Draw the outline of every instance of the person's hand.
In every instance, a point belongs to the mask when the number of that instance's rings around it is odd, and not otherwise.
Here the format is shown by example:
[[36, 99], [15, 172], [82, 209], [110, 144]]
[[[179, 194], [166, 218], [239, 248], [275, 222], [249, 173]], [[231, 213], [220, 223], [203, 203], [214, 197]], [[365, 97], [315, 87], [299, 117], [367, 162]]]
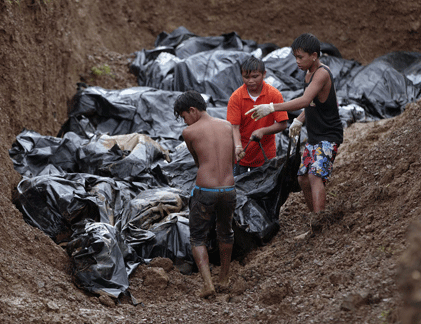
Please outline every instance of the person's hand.
[[256, 121], [266, 116], [275, 111], [273, 104], [274, 103], [269, 103], [271, 104], [266, 104], [256, 105], [251, 109], [244, 114], [246, 115], [252, 112], [251, 118], [256, 120], [254, 121]]
[[236, 146], [235, 150], [236, 160], [239, 161], [243, 158], [244, 158], [245, 154], [246, 154], [242, 146]]
[[263, 138], [263, 133], [262, 129], [258, 129], [254, 131], [253, 132], [250, 137], [250, 140], [258, 142], [259, 141]]
[[295, 117], [292, 123], [289, 128], [289, 137], [291, 137], [295, 138], [295, 137], [300, 135], [301, 130], [303, 123], [296, 118]]

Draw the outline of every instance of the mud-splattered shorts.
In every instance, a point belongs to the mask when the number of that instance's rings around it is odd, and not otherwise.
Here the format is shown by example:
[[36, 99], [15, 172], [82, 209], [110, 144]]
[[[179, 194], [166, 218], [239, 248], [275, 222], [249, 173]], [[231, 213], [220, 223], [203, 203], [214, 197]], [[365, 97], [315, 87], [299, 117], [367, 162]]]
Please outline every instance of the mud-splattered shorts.
[[219, 242], [230, 244], [234, 244], [234, 233], [232, 227], [233, 216], [236, 204], [236, 192], [235, 187], [205, 188], [196, 186], [192, 191], [189, 203], [190, 212], [189, 216], [190, 238], [191, 247], [206, 245], [208, 241], [210, 231], [216, 223], [216, 228], [217, 238]]
[[338, 144], [326, 141], [323, 141], [315, 145], [306, 144], [303, 154], [300, 166], [297, 174], [300, 176], [304, 175], [307, 173], [315, 175], [322, 178], [324, 183], [326, 183], [330, 177], [332, 171], [333, 163], [337, 154], [338, 149], [339, 145]]

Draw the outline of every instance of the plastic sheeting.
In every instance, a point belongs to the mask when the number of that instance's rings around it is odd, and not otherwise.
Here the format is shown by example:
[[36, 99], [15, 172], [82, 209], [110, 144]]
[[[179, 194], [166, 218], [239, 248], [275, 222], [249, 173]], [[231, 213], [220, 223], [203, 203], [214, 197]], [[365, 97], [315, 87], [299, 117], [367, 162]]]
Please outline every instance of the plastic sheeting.
[[[73, 261], [75, 282], [80, 287], [94, 293], [104, 293], [117, 297], [128, 290], [128, 276], [140, 264], [158, 256], [170, 258], [185, 273], [191, 272], [194, 264], [189, 241], [188, 216], [188, 198], [195, 181], [197, 168], [181, 136], [185, 125], [173, 117], [173, 103], [182, 91], [194, 89], [202, 93], [208, 105], [208, 114], [225, 120], [227, 103], [232, 92], [242, 84], [240, 64], [246, 57], [253, 55], [264, 58], [267, 70], [266, 81], [280, 90], [287, 101], [301, 95], [304, 72], [298, 69], [290, 48], [242, 40], [235, 32], [215, 37], [199, 37], [181, 26], [171, 34], [161, 33], [157, 38], [154, 49], [138, 51], [130, 69], [138, 77], [139, 87], [109, 91], [96, 86], [78, 90], [72, 101], [68, 119], [56, 137], [45, 136], [26, 129], [18, 135], [9, 153], [15, 168], [24, 177], [18, 186], [15, 202], [28, 223], [42, 230], [58, 243], [67, 243], [67, 250]], [[379, 58], [365, 67], [355, 61], [343, 59], [334, 45], [323, 43], [321, 61], [331, 68], [337, 93], [340, 114], [344, 127], [356, 122], [391, 117], [403, 111], [405, 104], [420, 97], [420, 53], [392, 53]], [[277, 135], [277, 157], [248, 173], [236, 177], [237, 203], [234, 218], [235, 241], [233, 256], [244, 256], [252, 249], [269, 241], [279, 231], [279, 208], [286, 200], [290, 192], [299, 191], [296, 175], [300, 160], [300, 144], [294, 148], [285, 131]], [[216, 238], [211, 236], [209, 248], [212, 260], [218, 261]], [[300, 137], [305, 143], [306, 131], [304, 126]], [[299, 112], [289, 113], [293, 119]]]
[[82, 223], [74, 229], [73, 240], [66, 247], [68, 252], [72, 257], [74, 266], [73, 270], [74, 276], [74, 281], [77, 286], [92, 293], [105, 293], [115, 298], [119, 297], [121, 293], [126, 292], [129, 286], [129, 281], [128, 276], [129, 272], [126, 268], [124, 257], [129, 255], [127, 246], [118, 232], [115, 227], [103, 223], [87, 222], [86, 224]]
[[[163, 33], [156, 43], [155, 54], [165, 42], [166, 50], [166, 60], [161, 60], [157, 55], [145, 55], [145, 51], [136, 52], [136, 57], [131, 66], [131, 71], [137, 76], [140, 87], [150, 85], [156, 80], [165, 80], [165, 82], [154, 84], [156, 88], [173, 91], [178, 90], [194, 89], [202, 93], [211, 94], [214, 101], [221, 105], [226, 105], [230, 92], [242, 84], [239, 66], [246, 57], [251, 55], [260, 56], [266, 64], [267, 74], [266, 81], [280, 90], [286, 102], [301, 95], [304, 72], [299, 70], [289, 47], [281, 48], [256, 44], [252, 42], [242, 40], [234, 33], [212, 38], [196, 36], [182, 26], [170, 34]], [[321, 61], [330, 67], [333, 74], [340, 106], [360, 106], [366, 113], [357, 121], [374, 120], [396, 116], [402, 112], [406, 104], [420, 98], [421, 94], [420, 72], [421, 68], [420, 52], [398, 52], [385, 55], [364, 66], [354, 60], [343, 59], [338, 49], [333, 44], [321, 43]], [[165, 75], [160, 74], [156, 69], [150, 68], [158, 61]], [[349, 120], [343, 123], [349, 125]], [[185, 52], [182, 48], [189, 48]], [[170, 67], [164, 68], [167, 63]]]
[[[113, 177], [102, 176], [101, 167], [88, 169], [97, 174], [77, 173], [87, 147], [106, 144], [110, 148], [107, 153], [114, 154], [113, 150], [118, 144], [130, 142], [134, 135], [127, 135], [127, 141], [122, 141], [122, 134], [116, 137], [95, 135], [85, 141], [75, 134], [62, 138], [44, 137], [34, 132], [24, 131], [19, 135], [10, 152], [13, 161], [19, 161], [16, 165], [25, 177], [19, 184], [15, 202], [28, 223], [42, 230], [58, 243], [68, 242], [68, 253], [72, 256], [75, 267], [75, 279], [78, 285], [90, 291], [103, 291], [112, 295], [118, 291], [122, 293], [127, 289], [124, 278], [119, 278], [121, 271], [116, 270], [111, 273], [106, 263], [111, 262], [113, 268], [121, 269], [121, 262], [126, 263], [123, 246], [133, 251], [130, 255], [131, 268], [144, 261], [159, 256], [170, 258], [188, 273], [192, 268], [193, 260], [189, 243], [188, 218], [188, 197], [194, 183], [197, 169], [185, 144], [178, 145], [168, 157], [164, 154], [159, 155], [149, 168], [138, 169], [139, 173], [129, 176], [123, 168], [117, 168]], [[238, 200], [235, 217], [235, 225], [237, 234], [235, 255], [243, 255], [249, 251], [251, 241], [256, 246], [270, 240], [279, 228], [277, 211], [292, 189], [285, 185], [296, 181], [291, 177], [296, 171], [291, 171], [289, 180], [280, 185], [280, 177], [287, 171], [283, 166], [285, 159], [278, 157], [263, 167], [237, 180], [238, 190]], [[56, 159], [60, 160], [60, 152], [65, 152], [67, 157], [69, 150], [56, 150], [65, 145], [74, 148], [69, 139], [74, 139], [79, 146], [73, 153], [72, 162], [66, 172], [51, 165], [48, 157], [54, 154]], [[145, 163], [141, 155], [129, 154], [116, 161], [123, 161], [132, 155], [129, 165]], [[91, 160], [100, 162], [105, 149], [91, 150]], [[46, 141], [54, 144], [51, 150], [39, 149], [36, 143], [44, 147]], [[110, 237], [117, 242], [110, 246]], [[78, 253], [81, 244], [85, 252]], [[109, 255], [105, 260], [102, 254]], [[88, 270], [85, 261], [92, 269]], [[120, 169], [122, 176], [117, 176]], [[94, 277], [89, 280], [89, 273]], [[145, 145], [154, 140], [149, 139]]]
[[[371, 116], [375, 119], [387, 118], [396, 116], [403, 112], [406, 104], [420, 98], [421, 94], [421, 84], [414, 84], [409, 77], [414, 75], [408, 74], [417, 69], [420, 71], [421, 65], [421, 53], [411, 53], [401, 52], [399, 53], [390, 53], [376, 59], [369, 65], [360, 69], [347, 84], [347, 91], [349, 102], [353, 102], [360, 103], [365, 108], [367, 115]], [[411, 79], [416, 80], [415, 76]]]
[[[193, 260], [189, 243], [188, 218], [188, 197], [194, 183], [197, 169], [193, 159], [184, 142], [174, 139], [174, 143], [181, 143], [169, 151], [147, 136], [138, 134], [116, 135], [101, 135], [97, 132], [88, 139], [84, 139], [75, 133], [69, 131], [61, 138], [46, 137], [32, 131], [25, 130], [18, 136], [9, 153], [17, 168], [25, 178], [18, 185], [15, 202], [28, 223], [42, 230], [58, 243], [68, 243], [67, 249], [74, 262], [74, 276], [78, 286], [92, 292], [102, 291], [115, 297], [127, 289], [124, 276], [120, 278], [122, 261], [129, 271], [145, 260], [159, 256], [171, 258], [185, 273], [192, 272]], [[244, 255], [253, 247], [270, 240], [279, 228], [277, 211], [292, 189], [284, 185], [296, 181], [291, 177], [280, 187], [279, 177], [286, 172], [283, 166], [285, 160], [279, 157], [269, 162], [260, 172], [255, 171], [246, 176], [238, 179], [238, 202], [235, 218], [235, 228], [237, 235], [235, 256]], [[126, 261], [123, 247], [132, 251], [129, 258], [131, 266]], [[53, 161], [72, 161], [55, 167]], [[79, 251], [80, 245], [85, 249], [83, 253]], [[256, 188], [256, 182], [260, 183], [260, 190]], [[110, 256], [104, 259], [102, 254]]]

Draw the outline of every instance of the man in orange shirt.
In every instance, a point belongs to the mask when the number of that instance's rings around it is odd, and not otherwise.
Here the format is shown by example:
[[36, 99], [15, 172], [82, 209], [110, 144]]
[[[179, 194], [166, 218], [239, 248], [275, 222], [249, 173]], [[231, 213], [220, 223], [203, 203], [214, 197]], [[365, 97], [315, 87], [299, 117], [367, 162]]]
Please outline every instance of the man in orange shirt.
[[[258, 145], [259, 140], [268, 159], [276, 157], [276, 149], [275, 134], [286, 129], [287, 125], [288, 116], [286, 112], [282, 112], [271, 114], [263, 118], [256, 122], [248, 115], [244, 114], [256, 105], [283, 102], [282, 94], [275, 88], [264, 81], [266, 73], [264, 62], [256, 57], [252, 56], [240, 65], [244, 84], [232, 94], [228, 103], [227, 112], [227, 120], [233, 125], [235, 148], [235, 152], [237, 163], [234, 173], [235, 176], [246, 172], [251, 168], [258, 167], [265, 163], [263, 152]], [[246, 146], [253, 137], [254, 140], [247, 147], [246, 151], [244, 150]]]

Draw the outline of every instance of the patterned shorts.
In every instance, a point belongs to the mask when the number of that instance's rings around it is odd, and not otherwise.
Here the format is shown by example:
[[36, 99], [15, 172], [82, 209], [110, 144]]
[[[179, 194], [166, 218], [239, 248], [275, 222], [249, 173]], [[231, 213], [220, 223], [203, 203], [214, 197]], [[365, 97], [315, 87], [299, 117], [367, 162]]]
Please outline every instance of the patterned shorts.
[[338, 149], [339, 145], [338, 144], [326, 141], [321, 142], [314, 145], [306, 144], [303, 154], [300, 166], [297, 174], [300, 176], [307, 174], [307, 173], [315, 175], [322, 178], [323, 182], [326, 183], [331, 175], [334, 160], [337, 154]]

